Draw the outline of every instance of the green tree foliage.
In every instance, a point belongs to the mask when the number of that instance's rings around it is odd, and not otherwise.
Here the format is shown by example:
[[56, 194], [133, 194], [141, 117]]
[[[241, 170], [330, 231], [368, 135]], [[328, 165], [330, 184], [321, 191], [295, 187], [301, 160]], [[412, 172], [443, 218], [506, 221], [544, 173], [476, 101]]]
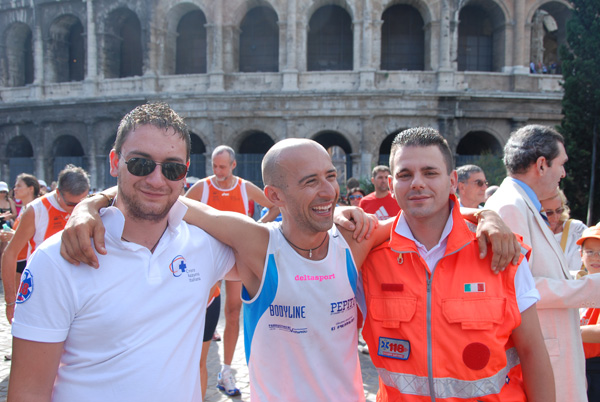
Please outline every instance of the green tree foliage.
[[[565, 137], [566, 147], [569, 158], [567, 166], [567, 176], [563, 184], [572, 212], [572, 216], [585, 221], [588, 211], [588, 204], [592, 171], [592, 150], [594, 129], [600, 132], [600, 50], [600, 0], [572, 0], [572, 16], [567, 25], [567, 39], [568, 45], [561, 48], [564, 96], [562, 104], [564, 117], [559, 129]], [[595, 223], [600, 217], [600, 186], [596, 185], [593, 193], [594, 206], [590, 220]], [[596, 166], [596, 177], [599, 170]]]

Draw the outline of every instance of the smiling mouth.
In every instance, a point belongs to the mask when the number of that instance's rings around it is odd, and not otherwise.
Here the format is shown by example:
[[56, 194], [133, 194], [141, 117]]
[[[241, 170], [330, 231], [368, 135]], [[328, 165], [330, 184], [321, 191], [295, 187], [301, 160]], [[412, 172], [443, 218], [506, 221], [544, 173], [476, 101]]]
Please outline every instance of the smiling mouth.
[[332, 208], [332, 204], [328, 204], [330, 205], [322, 206], [317, 206], [310, 208], [314, 211], [318, 213], [326, 213], [330, 212]]

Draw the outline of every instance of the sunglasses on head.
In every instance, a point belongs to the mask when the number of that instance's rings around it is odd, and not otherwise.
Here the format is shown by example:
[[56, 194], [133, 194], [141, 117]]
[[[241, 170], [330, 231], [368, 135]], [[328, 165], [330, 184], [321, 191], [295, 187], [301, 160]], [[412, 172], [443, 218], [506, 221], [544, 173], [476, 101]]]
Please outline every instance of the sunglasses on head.
[[164, 162], [160, 163], [152, 160], [140, 157], [134, 157], [125, 162], [127, 169], [132, 175], [140, 177], [146, 176], [152, 173], [155, 169], [157, 165], [161, 165], [161, 170], [164, 177], [171, 181], [178, 181], [184, 178], [187, 172], [187, 165], [174, 162]]

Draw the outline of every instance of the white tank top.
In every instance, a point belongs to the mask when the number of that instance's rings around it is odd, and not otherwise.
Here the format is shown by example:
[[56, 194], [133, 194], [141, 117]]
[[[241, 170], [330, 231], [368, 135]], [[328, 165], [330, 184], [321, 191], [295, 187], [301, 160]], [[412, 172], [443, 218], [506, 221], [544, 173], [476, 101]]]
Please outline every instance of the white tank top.
[[357, 315], [356, 296], [357, 270], [347, 243], [335, 227], [329, 230], [329, 245], [327, 257], [320, 261], [313, 261], [302, 257], [288, 244], [279, 230], [280, 223], [269, 224], [270, 237], [261, 286], [256, 296], [251, 301], [243, 288], [245, 348], [250, 377], [251, 397], [253, 401], [365, 401], [357, 347]]

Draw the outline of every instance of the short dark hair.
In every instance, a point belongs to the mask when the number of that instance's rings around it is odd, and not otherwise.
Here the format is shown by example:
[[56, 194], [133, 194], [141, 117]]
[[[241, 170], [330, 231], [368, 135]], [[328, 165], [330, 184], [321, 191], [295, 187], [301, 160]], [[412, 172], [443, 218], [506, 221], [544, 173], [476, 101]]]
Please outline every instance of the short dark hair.
[[120, 154], [122, 146], [130, 132], [143, 125], [151, 125], [155, 127], [165, 129], [171, 128], [185, 141], [186, 147], [186, 160], [189, 160], [190, 156], [191, 143], [189, 130], [183, 119], [167, 104], [162, 102], [148, 103], [137, 107], [124, 116], [119, 125], [115, 142], [113, 147], [116, 152]]
[[437, 146], [440, 150], [445, 161], [447, 169], [447, 173], [450, 174], [454, 167], [454, 159], [448, 143], [440, 134], [437, 130], [429, 127], [418, 127], [414, 128], [410, 128], [399, 133], [392, 142], [390, 157], [390, 165], [393, 170], [393, 162], [394, 156], [398, 148], [414, 146], [419, 147]]
[[504, 163], [507, 170], [508, 174], [522, 174], [526, 172], [532, 164], [536, 163], [539, 157], [545, 156], [548, 166], [551, 166], [552, 162], [559, 154], [558, 142], [564, 144], [564, 139], [562, 135], [550, 127], [539, 125], [527, 125], [512, 133], [507, 143], [504, 148]]
[[40, 185], [38, 179], [34, 176], [30, 174], [25, 173], [21, 173], [16, 177], [16, 181], [22, 181], [28, 187], [33, 187], [34, 190], [33, 193], [34, 198], [37, 198], [40, 194]]
[[348, 195], [353, 194], [351, 193], [359, 192], [364, 196], [366, 195], [364, 190], [362, 188], [358, 187], [353, 187], [355, 188], [351, 188], [348, 192]]
[[377, 165], [379, 166], [375, 166], [372, 171], [372, 178], [374, 178], [381, 172], [387, 172], [389, 176], [391, 173], [391, 171], [389, 167], [384, 165]]
[[468, 165], [464, 165], [457, 168], [457, 172], [458, 182], [462, 183], [467, 182], [471, 175], [471, 174], [480, 172], [483, 173], [483, 169], [477, 165], [469, 164]]
[[68, 164], [59, 174], [57, 188], [61, 193], [65, 192], [74, 195], [78, 195], [89, 191], [90, 185], [88, 174], [83, 168], [70, 164]]

